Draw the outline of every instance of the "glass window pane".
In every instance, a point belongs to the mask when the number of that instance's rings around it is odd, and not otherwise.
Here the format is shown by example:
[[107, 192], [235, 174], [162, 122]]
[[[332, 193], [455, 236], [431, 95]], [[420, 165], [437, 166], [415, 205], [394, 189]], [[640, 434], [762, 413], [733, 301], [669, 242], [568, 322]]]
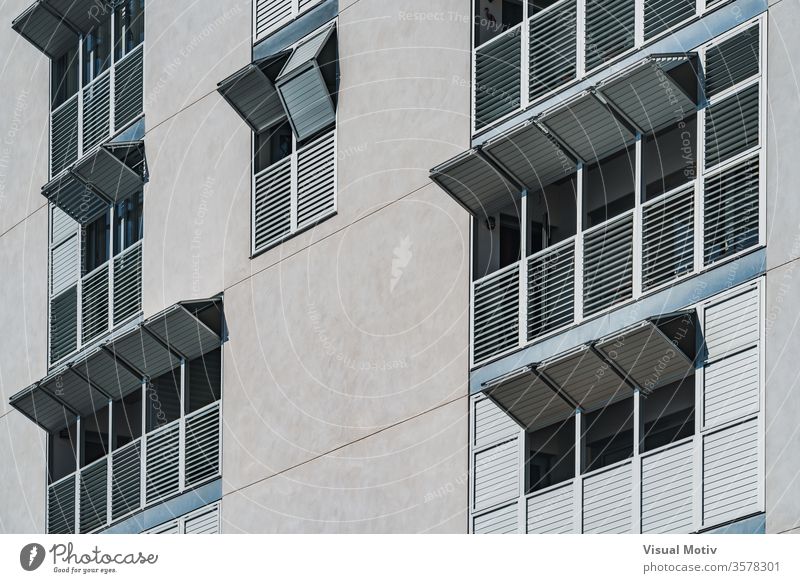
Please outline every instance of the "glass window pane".
[[584, 424], [583, 429], [585, 455], [584, 460], [584, 471], [589, 472], [626, 459], [633, 455], [633, 398], [631, 397], [592, 412], [586, 413], [583, 417]]
[[536, 491], [573, 478], [575, 471], [575, 418], [571, 417], [562, 422], [528, 433], [526, 437], [527, 448], [528, 492]]
[[292, 133], [290, 123], [288, 121], [255, 135], [255, 147], [254, 166], [256, 173], [266, 169], [270, 166], [291, 155], [293, 148]]

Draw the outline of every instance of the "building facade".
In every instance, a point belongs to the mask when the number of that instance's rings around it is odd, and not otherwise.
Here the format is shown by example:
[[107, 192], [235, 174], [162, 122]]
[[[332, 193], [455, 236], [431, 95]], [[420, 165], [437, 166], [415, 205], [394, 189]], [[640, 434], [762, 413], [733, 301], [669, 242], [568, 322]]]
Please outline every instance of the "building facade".
[[0, 531], [61, 533], [438, 532], [787, 532], [800, 528], [797, 479], [800, 436], [794, 429], [796, 289], [793, 273], [800, 250], [800, 209], [794, 199], [796, 90], [791, 70], [800, 48], [792, 33], [800, 8], [793, 0], [300, 0], [233, 0], [187, 4], [139, 0], [13, 0], [4, 7], [4, 77], [0, 191], [0, 289], [5, 333], [0, 348], [0, 460], [9, 471], [0, 491]]

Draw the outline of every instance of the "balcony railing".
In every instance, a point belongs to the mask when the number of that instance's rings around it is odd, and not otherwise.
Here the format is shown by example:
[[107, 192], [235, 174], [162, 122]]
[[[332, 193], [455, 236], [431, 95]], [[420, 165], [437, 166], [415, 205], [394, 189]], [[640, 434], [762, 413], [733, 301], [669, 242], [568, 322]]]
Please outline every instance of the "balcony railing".
[[76, 284], [51, 298], [51, 329], [50, 358], [53, 363], [59, 361], [135, 316], [141, 311], [142, 293], [142, 241], [140, 240], [100, 266], [80, 278]]
[[220, 402], [218, 401], [150, 432], [107, 455], [48, 486], [47, 532], [52, 534], [85, 533], [98, 531], [142, 509], [205, 483], [221, 475], [221, 427]]
[[54, 177], [71, 164], [127, 126], [142, 114], [144, 102], [143, 83], [143, 59], [144, 45], [139, 45], [110, 68], [82, 88], [72, 97], [51, 111], [50, 161], [50, 175]]
[[762, 242], [763, 230], [760, 226], [760, 181], [762, 158], [758, 152], [752, 150], [707, 173], [704, 178], [686, 184], [560, 243], [507, 266], [474, 282], [472, 288], [472, 361], [475, 366], [502, 355], [671, 284], [680, 278], [702, 271], [719, 260], [733, 258]]
[[[695, 0], [563, 0], [529, 16], [526, 20], [474, 48], [473, 71], [473, 109], [474, 131], [479, 131], [516, 111], [542, 99], [570, 83], [642, 47], [683, 23], [702, 15]], [[705, 3], [705, 12], [714, 9], [728, 0]]]

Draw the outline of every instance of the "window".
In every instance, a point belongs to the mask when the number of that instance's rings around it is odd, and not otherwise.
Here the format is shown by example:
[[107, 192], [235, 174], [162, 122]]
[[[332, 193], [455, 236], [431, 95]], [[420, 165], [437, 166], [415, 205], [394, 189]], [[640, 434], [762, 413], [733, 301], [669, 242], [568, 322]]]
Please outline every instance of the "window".
[[144, 41], [144, 0], [124, 0], [118, 3], [114, 13], [115, 29], [115, 58], [118, 60], [131, 51]]
[[695, 379], [693, 374], [684, 379], [656, 389], [652, 394], [642, 399], [643, 423], [643, 451], [648, 451], [694, 435], [695, 401]]
[[49, 453], [48, 457], [49, 471], [49, 478], [50, 482], [55, 482], [73, 472], [77, 469], [77, 424], [73, 423], [64, 429], [49, 435]]
[[221, 385], [221, 349], [217, 349], [189, 362], [187, 368], [187, 399], [184, 412], [191, 413], [220, 399]]
[[573, 175], [547, 186], [538, 192], [528, 195], [527, 200], [528, 228], [528, 240], [527, 255], [531, 255], [571, 237], [576, 234], [576, 226], [577, 210], [576, 203], [577, 189], [576, 176]]
[[148, 431], [152, 431], [177, 419], [181, 416], [181, 369], [178, 367], [160, 376], [150, 380], [146, 389], [147, 423]]
[[584, 464], [584, 471], [589, 472], [629, 458], [633, 455], [633, 427], [634, 415], [633, 398], [629, 397], [600, 409], [587, 413], [583, 416]]
[[635, 152], [633, 146], [588, 167], [585, 178], [584, 213], [584, 229], [600, 224], [633, 208], [635, 203]]
[[649, 135], [643, 140], [642, 157], [645, 201], [652, 199], [694, 179], [696, 174], [697, 154], [696, 115], [692, 115], [681, 123], [667, 128], [654, 134]]
[[69, 50], [61, 56], [51, 61], [51, 67], [52, 109], [55, 109], [77, 93], [78, 89], [78, 66], [79, 68], [77, 49], [74, 48]]
[[83, 264], [84, 272], [87, 273], [92, 271], [103, 264], [110, 259], [111, 242], [110, 229], [111, 211], [106, 211], [105, 213], [83, 228]]
[[138, 438], [142, 436], [142, 393], [139, 389], [122, 399], [114, 402], [112, 406], [113, 414], [113, 418], [111, 442], [112, 449], [118, 449]]
[[258, 173], [267, 168], [291, 155], [294, 150], [294, 140], [289, 122], [285, 121], [278, 125], [255, 135], [254, 171]]
[[526, 456], [528, 493], [542, 489], [573, 478], [575, 474], [575, 416], [564, 421], [526, 434], [527, 452]]
[[105, 19], [96, 26], [86, 37], [83, 44], [83, 82], [85, 86], [104, 72], [109, 69], [111, 62], [111, 19]]
[[143, 192], [139, 191], [137, 194], [116, 204], [114, 215], [115, 220], [114, 243], [114, 255], [117, 255], [143, 238]]
[[474, 235], [473, 240], [475, 246], [474, 259], [474, 278], [478, 279], [513, 263], [520, 259], [521, 247], [520, 220], [521, 209], [516, 202], [507, 206], [483, 219], [475, 219]]
[[109, 406], [108, 405], [87, 416], [81, 418], [81, 447], [82, 451], [81, 460], [81, 467], [88, 465], [97, 460], [103, 457], [109, 453]]
[[[484, 43], [522, 22], [524, 9], [522, 0], [475, 0], [476, 46]], [[537, 4], [546, 4], [546, 0]], [[532, 5], [537, 3], [531, 1]]]

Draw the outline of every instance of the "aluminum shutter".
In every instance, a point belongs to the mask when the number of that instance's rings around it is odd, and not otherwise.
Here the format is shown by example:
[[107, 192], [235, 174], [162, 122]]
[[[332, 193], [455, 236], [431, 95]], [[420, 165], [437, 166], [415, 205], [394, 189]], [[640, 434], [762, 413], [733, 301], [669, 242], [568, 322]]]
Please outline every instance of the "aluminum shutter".
[[478, 510], [496, 505], [516, 498], [519, 494], [519, 447], [517, 438], [507, 442], [475, 454], [474, 459], [474, 474], [473, 478], [474, 490], [474, 508]]
[[517, 503], [477, 516], [473, 520], [473, 532], [476, 534], [509, 534], [518, 532], [518, 517]]
[[77, 234], [73, 234], [70, 238], [59, 244], [51, 250], [50, 267], [51, 295], [56, 296], [68, 288], [76, 284], [78, 280], [80, 259], [79, 244], [79, 238]]
[[644, 0], [644, 38], [647, 40], [673, 27], [679, 23], [695, 15], [695, 0]]
[[633, 501], [632, 468], [631, 463], [626, 463], [608, 470], [599, 472], [583, 479], [583, 532], [599, 534], [606, 533], [631, 533], [633, 524]]
[[707, 364], [704, 368], [704, 393], [703, 398], [704, 426], [709, 427], [741, 418], [758, 412], [760, 403], [760, 371], [758, 346], [746, 350]]
[[705, 162], [706, 168], [710, 168], [754, 147], [759, 144], [760, 87], [757, 83], [709, 106], [706, 111], [705, 150]]
[[140, 508], [141, 502], [141, 444], [138, 440], [113, 452], [111, 459], [112, 470], [111, 513], [114, 521]]
[[527, 430], [533, 430], [566, 420], [574, 413], [575, 407], [571, 405], [534, 373], [527, 371], [513, 376], [495, 384], [485, 391]]
[[58, 58], [68, 50], [77, 47], [80, 32], [74, 26], [62, 19], [60, 15], [53, 13], [44, 0], [37, 0], [17, 18], [12, 21], [12, 28], [45, 54], [52, 59]]
[[693, 475], [694, 471], [693, 460], [693, 443], [689, 441], [641, 458], [641, 532], [662, 534], [673, 533], [687, 533], [693, 531]]
[[574, 533], [574, 481], [564, 485], [558, 486], [541, 493], [536, 493], [527, 500], [527, 532], [535, 534], [565, 534]]
[[694, 258], [694, 187], [690, 186], [647, 205], [642, 210], [643, 221], [642, 230], [642, 289], [648, 290], [661, 285], [692, 271]]
[[599, 228], [584, 234], [583, 281], [584, 316], [588, 316], [633, 297], [633, 214], [628, 214], [620, 218], [611, 221]]
[[577, 7], [575, 0], [567, 0], [567, 2], [548, 10], [538, 13], [531, 17], [529, 24], [529, 97], [531, 102], [577, 77], [577, 29], [576, 25]]
[[50, 323], [49, 330], [50, 352], [50, 361], [54, 363], [77, 349], [77, 317], [78, 313], [77, 298], [77, 286], [73, 286], [50, 300]]
[[286, 116], [275, 86], [256, 62], [248, 65], [218, 85], [218, 91], [250, 127], [257, 133], [261, 132], [280, 122]]
[[292, 179], [292, 158], [285, 158], [254, 177], [254, 231], [253, 235], [254, 251], [259, 251], [280, 240], [291, 231]]
[[474, 115], [476, 129], [480, 129], [519, 108], [521, 88], [521, 28], [515, 28], [479, 47], [475, 51], [475, 80]]
[[210, 509], [206, 509], [185, 518], [184, 528], [185, 534], [219, 534], [220, 530], [219, 521], [220, 523], [219, 506], [214, 506]]
[[42, 193], [52, 203], [57, 206], [74, 220], [83, 225], [88, 224], [107, 210], [109, 202], [100, 196], [95, 191], [79, 180], [77, 176], [71, 173], [67, 172], [52, 180], [42, 188]]
[[516, 436], [520, 429], [516, 422], [495, 404], [490, 398], [480, 398], [474, 401], [473, 410], [473, 439], [474, 447], [479, 448], [507, 440]]
[[705, 310], [704, 339], [709, 360], [726, 356], [742, 348], [758, 343], [760, 334], [760, 309], [758, 289], [752, 288], [710, 305]]
[[47, 500], [47, 534], [75, 534], [75, 512], [76, 490], [76, 474], [73, 474], [48, 487]]
[[319, 64], [318, 60], [326, 44], [334, 33], [334, 26], [328, 26], [296, 46], [283, 68], [276, 81], [276, 86], [285, 110], [298, 141], [302, 141], [335, 123], [336, 112], [332, 98], [320, 67], [326, 63]]
[[146, 436], [146, 504], [164, 499], [179, 491], [179, 469], [180, 451], [179, 438], [180, 432], [178, 422], [173, 423]]
[[575, 240], [570, 240], [527, 259], [527, 309], [528, 341], [534, 340], [539, 335], [572, 323], [574, 316]]
[[[84, 157], [75, 164], [73, 171], [84, 183], [101, 192], [108, 201], [115, 202], [121, 200], [138, 192], [144, 183], [144, 179], [141, 170], [137, 170], [128, 165], [130, 163], [140, 165], [143, 158], [143, 142], [139, 141], [128, 144], [106, 144]], [[140, 153], [133, 153], [136, 149]]]
[[108, 459], [104, 458], [81, 470], [80, 475], [80, 489], [79, 498], [80, 530], [81, 534], [92, 532], [105, 525], [107, 521], [107, 481]]
[[705, 91], [707, 96], [711, 97], [760, 73], [760, 67], [759, 26], [753, 26], [738, 34], [708, 48], [706, 52], [705, 65]]
[[635, 37], [635, 0], [586, 0], [586, 59], [586, 69], [590, 70], [610, 60], [634, 47]]
[[519, 278], [520, 264], [515, 264], [474, 284], [473, 299], [473, 361], [478, 362], [519, 345]]
[[762, 479], [759, 475], [759, 444], [757, 419], [755, 419], [720, 431], [703, 436], [703, 522], [705, 526], [715, 525], [763, 510], [759, 500], [759, 491]]
[[314, 224], [331, 214], [336, 209], [336, 132], [332, 131], [299, 149], [297, 153], [297, 228], [301, 229]]

